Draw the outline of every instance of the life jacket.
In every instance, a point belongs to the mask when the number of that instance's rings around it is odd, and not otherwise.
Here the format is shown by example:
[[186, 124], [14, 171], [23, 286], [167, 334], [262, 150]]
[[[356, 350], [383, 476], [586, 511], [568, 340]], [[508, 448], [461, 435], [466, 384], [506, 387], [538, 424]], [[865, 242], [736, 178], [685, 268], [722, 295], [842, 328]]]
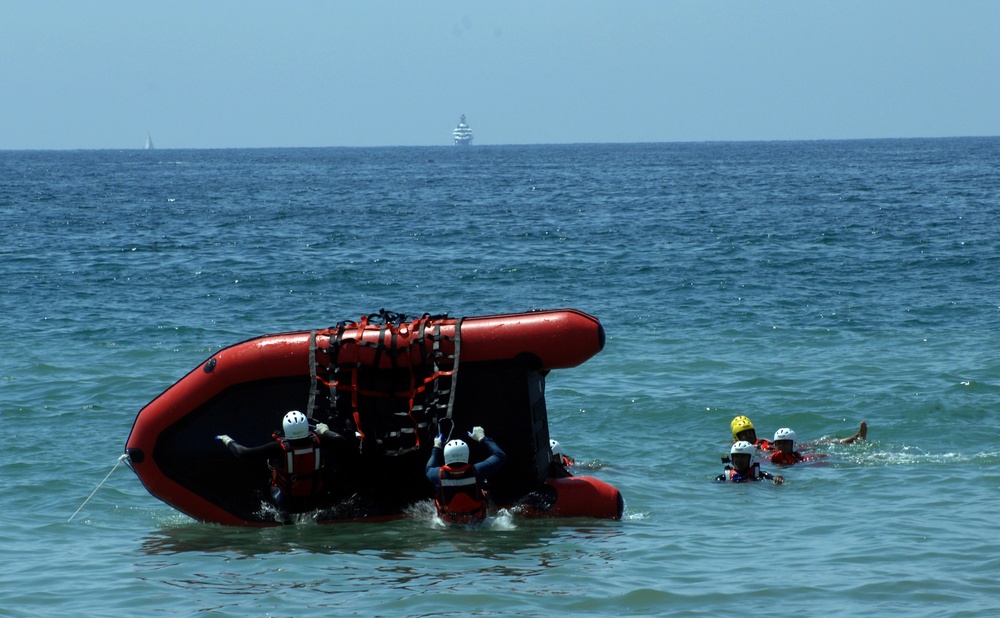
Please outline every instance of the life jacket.
[[773, 450], [773, 444], [769, 441], [762, 438], [753, 443], [756, 448], [761, 451], [769, 451]]
[[439, 473], [440, 489], [436, 500], [436, 504], [439, 516], [446, 522], [455, 523], [469, 523], [485, 519], [487, 510], [485, 493], [479, 488], [474, 466], [467, 464], [450, 465], [442, 466]]
[[781, 451], [775, 451], [770, 457], [770, 462], [777, 464], [789, 465], [804, 461], [807, 459], [798, 452], [793, 452], [789, 454]]
[[567, 468], [572, 466], [575, 464], [575, 460], [565, 455], [561, 456], [562, 461], [562, 465]]
[[272, 485], [281, 490], [289, 498], [304, 498], [312, 496], [320, 491], [322, 484], [320, 442], [315, 433], [311, 433], [307, 438], [291, 441], [277, 435], [274, 436], [282, 446], [283, 456], [272, 467]]
[[730, 466], [726, 466], [724, 470], [723, 477], [726, 482], [738, 482], [757, 481], [762, 479], [759, 463], [756, 463], [751, 467], [749, 475], [743, 475], [736, 471], [736, 469]]

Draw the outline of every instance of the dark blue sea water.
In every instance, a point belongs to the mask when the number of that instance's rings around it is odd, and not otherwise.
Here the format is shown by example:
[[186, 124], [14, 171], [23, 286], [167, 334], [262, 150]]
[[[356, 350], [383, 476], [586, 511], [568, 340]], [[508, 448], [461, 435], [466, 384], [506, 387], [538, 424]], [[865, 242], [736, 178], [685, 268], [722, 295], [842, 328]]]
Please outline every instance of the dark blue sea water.
[[[866, 141], [343, 149], [0, 152], [0, 425], [6, 438], [1, 456], [0, 613], [7, 616], [110, 615], [645, 615], [710, 616], [755, 613], [832, 615], [983, 616], [1000, 613], [1000, 541], [994, 531], [1000, 499], [1000, 138]], [[589, 473], [620, 488], [628, 504], [623, 521], [497, 519], [481, 530], [440, 530], [426, 514], [390, 523], [243, 529], [196, 523], [149, 495], [125, 465], [113, 470], [139, 408], [218, 349], [260, 334], [323, 327], [385, 308], [408, 314], [480, 315], [564, 306], [599, 316], [609, 336], [605, 351], [578, 368], [552, 372], [546, 381], [550, 431]], [[823, 445], [824, 463], [785, 469], [785, 486], [713, 484], [729, 445], [729, 422], [738, 413], [750, 416], [763, 437], [786, 425], [804, 440], [850, 435], [864, 419], [871, 429], [866, 443]], [[72, 521], [68, 520], [106, 476], [106, 481]]]

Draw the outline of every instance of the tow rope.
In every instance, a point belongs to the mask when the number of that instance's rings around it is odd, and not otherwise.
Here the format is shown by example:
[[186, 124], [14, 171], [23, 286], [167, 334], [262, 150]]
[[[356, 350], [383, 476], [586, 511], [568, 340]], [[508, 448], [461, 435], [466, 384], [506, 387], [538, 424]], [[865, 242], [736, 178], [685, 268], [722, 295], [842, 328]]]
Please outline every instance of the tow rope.
[[129, 459], [129, 455], [127, 453], [123, 453], [117, 460], [115, 465], [93, 491], [70, 517], [67, 521], [67, 523], [71, 522], [73, 519], [99, 490], [121, 463]]

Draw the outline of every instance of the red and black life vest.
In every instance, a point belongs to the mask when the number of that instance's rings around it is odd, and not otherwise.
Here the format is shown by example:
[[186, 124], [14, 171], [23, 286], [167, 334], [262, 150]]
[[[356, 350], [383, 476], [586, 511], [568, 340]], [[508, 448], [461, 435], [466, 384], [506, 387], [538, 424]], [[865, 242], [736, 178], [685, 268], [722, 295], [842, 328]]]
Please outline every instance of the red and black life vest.
[[307, 438], [291, 441], [275, 435], [283, 450], [283, 457], [272, 466], [272, 484], [290, 498], [303, 498], [312, 496], [320, 491], [322, 484], [320, 444], [319, 438], [312, 432]]
[[775, 464], [779, 464], [788, 465], [797, 463], [808, 459], [797, 452], [787, 453], [780, 451], [775, 451], [770, 457], [770, 461]]
[[444, 521], [455, 523], [467, 523], [485, 520], [487, 510], [485, 493], [478, 486], [478, 480], [473, 466], [469, 464], [459, 464], [451, 466], [442, 466], [439, 473], [440, 489], [435, 501], [439, 515]]
[[773, 443], [765, 439], [762, 438], [757, 440], [753, 443], [756, 448], [761, 451], [771, 451], [774, 447]]

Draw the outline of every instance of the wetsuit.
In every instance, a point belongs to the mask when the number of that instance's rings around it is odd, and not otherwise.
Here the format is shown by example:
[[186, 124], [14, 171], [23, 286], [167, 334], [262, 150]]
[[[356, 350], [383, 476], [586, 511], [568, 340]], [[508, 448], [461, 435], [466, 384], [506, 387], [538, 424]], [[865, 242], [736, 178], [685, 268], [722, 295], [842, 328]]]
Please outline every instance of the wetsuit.
[[[347, 439], [331, 430], [319, 435], [312, 433], [305, 439], [284, 442], [282, 436], [275, 434], [273, 441], [254, 447], [245, 447], [234, 441], [228, 444], [229, 450], [243, 461], [266, 462], [272, 472], [271, 493], [275, 504], [284, 512], [297, 513], [313, 510], [316, 506], [314, 502], [322, 487], [323, 476], [329, 471], [324, 469], [327, 462], [333, 459], [334, 450], [347, 445]], [[288, 474], [289, 461], [295, 469], [292, 475]]]
[[739, 473], [731, 466], [726, 466], [723, 473], [717, 476], [715, 480], [719, 482], [747, 482], [767, 480], [772, 480], [776, 477], [770, 473], [759, 469], [759, 464], [754, 464], [749, 474], [744, 475]]
[[506, 460], [506, 453], [487, 435], [480, 442], [491, 452], [488, 458], [473, 465], [459, 465], [443, 466], [443, 448], [435, 446], [426, 465], [426, 476], [435, 489], [435, 501], [440, 515], [447, 521], [469, 521], [482, 519], [485, 514], [485, 480], [499, 469]]

